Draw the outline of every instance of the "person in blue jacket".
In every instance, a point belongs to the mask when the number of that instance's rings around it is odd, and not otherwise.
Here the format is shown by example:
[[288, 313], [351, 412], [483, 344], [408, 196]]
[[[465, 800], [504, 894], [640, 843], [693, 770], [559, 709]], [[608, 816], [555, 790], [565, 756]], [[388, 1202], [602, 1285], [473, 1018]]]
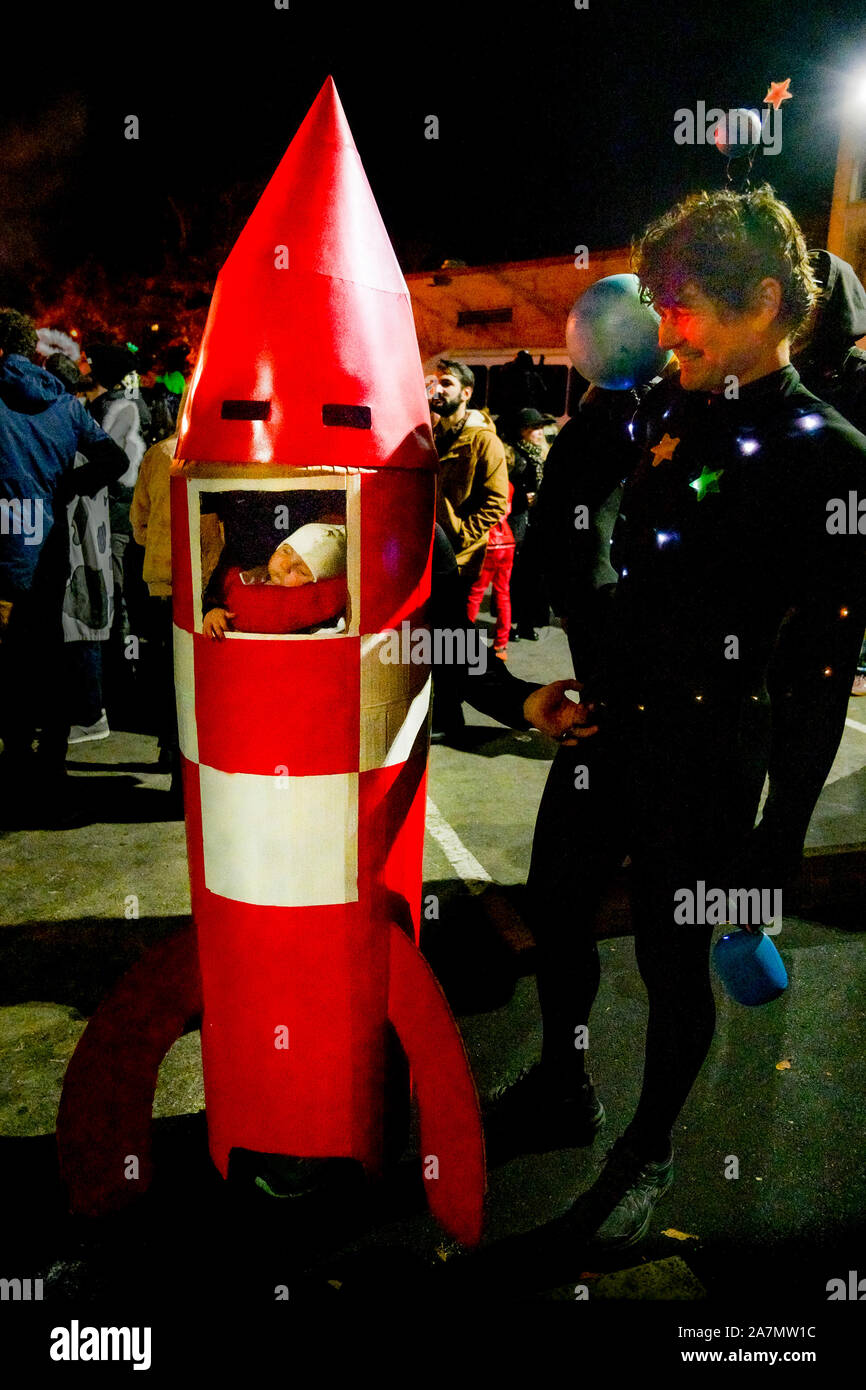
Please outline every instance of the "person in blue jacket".
[[[36, 349], [36, 332], [32, 320], [10, 308], [0, 310], [0, 737], [3, 741], [2, 772], [5, 806], [15, 814], [27, 813], [31, 798], [50, 814], [64, 788], [68, 720], [57, 688], [62, 668], [62, 606], [68, 571], [67, 501], [74, 495], [91, 496], [121, 476], [129, 464], [124, 452], [109, 438], [59, 380], [29, 359]], [[75, 453], [83, 455], [87, 462], [75, 470]], [[40, 732], [38, 755], [33, 753], [33, 743], [37, 728]]]

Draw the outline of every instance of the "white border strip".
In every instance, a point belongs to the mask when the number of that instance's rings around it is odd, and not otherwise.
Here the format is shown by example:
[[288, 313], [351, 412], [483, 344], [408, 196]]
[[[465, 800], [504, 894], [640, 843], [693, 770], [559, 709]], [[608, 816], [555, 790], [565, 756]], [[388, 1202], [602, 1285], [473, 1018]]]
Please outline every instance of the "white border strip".
[[[194, 631], [201, 634], [203, 620], [202, 603], [200, 492], [249, 490], [283, 492], [295, 490], [316, 490], [343, 491], [346, 495], [347, 565], [347, 585], [349, 597], [349, 625], [343, 633], [321, 635], [356, 636], [360, 634], [361, 514], [360, 497], [361, 477], [359, 472], [335, 471], [326, 474], [297, 472], [292, 476], [260, 478], [230, 477], [186, 478], [191, 567]], [[226, 638], [277, 641], [309, 640], [310, 634], [229, 633]]]

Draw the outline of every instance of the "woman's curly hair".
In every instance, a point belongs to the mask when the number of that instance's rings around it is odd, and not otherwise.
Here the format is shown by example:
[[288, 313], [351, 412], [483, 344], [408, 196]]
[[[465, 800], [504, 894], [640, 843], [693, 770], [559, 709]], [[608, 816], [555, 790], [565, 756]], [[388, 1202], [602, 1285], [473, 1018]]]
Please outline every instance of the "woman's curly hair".
[[766, 276], [779, 280], [782, 292], [778, 323], [793, 335], [805, 329], [819, 293], [802, 231], [788, 206], [777, 198], [769, 183], [758, 188], [742, 193], [727, 190], [693, 193], [650, 225], [632, 247], [632, 266], [640, 281], [643, 301], [676, 302], [685, 285], [693, 281], [703, 293], [723, 308], [740, 314], [752, 307], [757, 286]]

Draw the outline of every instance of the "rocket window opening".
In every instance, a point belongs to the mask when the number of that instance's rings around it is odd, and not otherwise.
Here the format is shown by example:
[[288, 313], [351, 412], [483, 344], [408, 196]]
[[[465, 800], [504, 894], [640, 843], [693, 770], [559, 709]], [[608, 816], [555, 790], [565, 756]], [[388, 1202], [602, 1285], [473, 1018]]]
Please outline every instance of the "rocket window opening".
[[361, 429], [372, 429], [371, 407], [345, 404], [324, 404], [322, 408], [323, 425], [328, 426], [340, 426]]
[[231, 633], [333, 637], [349, 630], [350, 601], [347, 583], [347, 516], [345, 491], [297, 487], [289, 489], [203, 489], [199, 492], [201, 564], [201, 608], [204, 634], [216, 640]]

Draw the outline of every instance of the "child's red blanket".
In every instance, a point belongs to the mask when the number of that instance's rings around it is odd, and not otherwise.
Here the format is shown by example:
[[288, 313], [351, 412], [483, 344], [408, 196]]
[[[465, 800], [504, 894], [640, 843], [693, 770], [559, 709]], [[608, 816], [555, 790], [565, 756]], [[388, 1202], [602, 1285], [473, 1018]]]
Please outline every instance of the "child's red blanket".
[[225, 608], [235, 614], [231, 626], [236, 631], [275, 634], [298, 632], [316, 627], [338, 617], [345, 609], [347, 598], [346, 576], [339, 576], [296, 587], [262, 584], [245, 585], [240, 580], [240, 567], [233, 567], [227, 571], [225, 582]]

